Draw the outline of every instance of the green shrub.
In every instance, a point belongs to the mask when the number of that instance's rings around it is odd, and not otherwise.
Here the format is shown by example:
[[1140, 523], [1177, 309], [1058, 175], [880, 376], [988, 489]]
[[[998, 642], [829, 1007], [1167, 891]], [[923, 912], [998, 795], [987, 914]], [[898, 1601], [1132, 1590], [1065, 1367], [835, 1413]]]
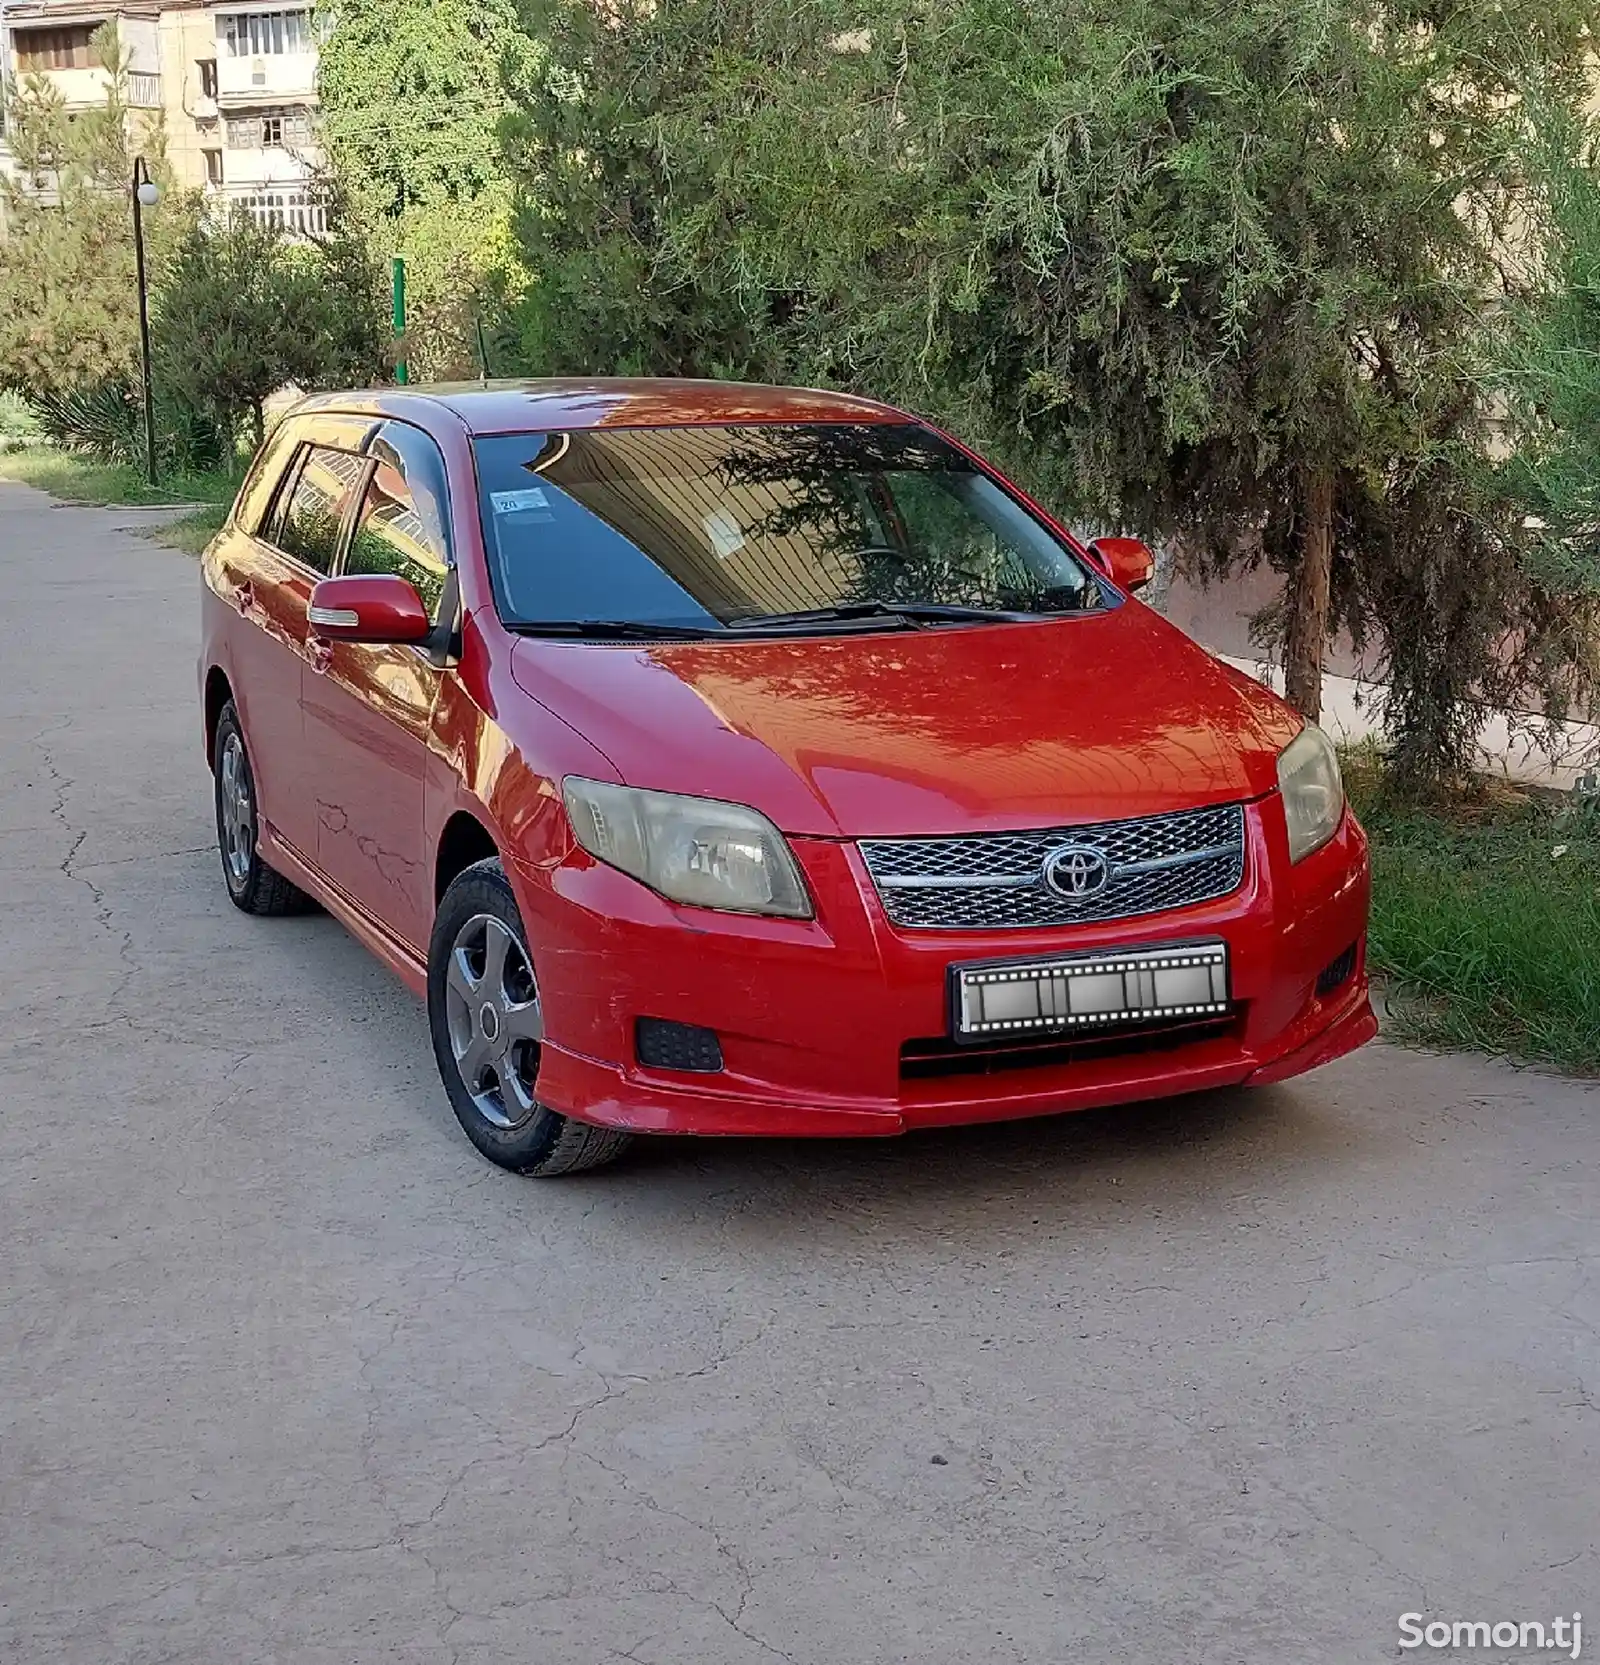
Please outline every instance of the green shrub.
[[[110, 377], [78, 389], [33, 395], [29, 401], [42, 434], [59, 448], [110, 463], [143, 464], [146, 454], [143, 408], [138, 387], [121, 377]], [[231, 460], [228, 447], [216, 423], [184, 401], [168, 396], [155, 399], [157, 464], [165, 471], [203, 472], [218, 469]]]
[[228, 445], [247, 423], [257, 444], [264, 435], [266, 399], [288, 384], [308, 389], [369, 384], [383, 373], [384, 336], [377, 271], [369, 255], [344, 228], [313, 243], [299, 244], [237, 209], [227, 220], [197, 226], [181, 245], [159, 297], [154, 323], [155, 387], [192, 411], [203, 412]]

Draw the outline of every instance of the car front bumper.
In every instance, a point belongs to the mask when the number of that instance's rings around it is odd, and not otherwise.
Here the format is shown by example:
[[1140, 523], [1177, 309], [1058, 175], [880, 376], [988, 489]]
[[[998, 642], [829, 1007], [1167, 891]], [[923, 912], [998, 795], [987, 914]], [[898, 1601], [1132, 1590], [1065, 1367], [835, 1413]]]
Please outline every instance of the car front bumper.
[[[887, 923], [855, 846], [828, 840], [792, 840], [818, 906], [814, 921], [747, 918], [676, 906], [574, 849], [550, 864], [510, 864], [529, 925], [547, 1020], [539, 1094], [551, 1107], [586, 1121], [644, 1132], [784, 1136], [891, 1135], [908, 1129], [1042, 1115], [1228, 1086], [1284, 1080], [1353, 1050], [1376, 1034], [1364, 963], [1369, 886], [1365, 835], [1349, 814], [1332, 842], [1297, 866], [1289, 865], [1281, 802], [1275, 795], [1248, 806], [1245, 884], [1226, 899], [1136, 919], [1059, 929], [942, 932], [903, 930]], [[1117, 1040], [1049, 1059], [1018, 1050], [1002, 1067], [979, 1071], [946, 1041], [951, 964], [1216, 938], [1229, 944], [1232, 1008], [1227, 1021], [1126, 1051]], [[720, 1039], [726, 1068], [714, 1075], [643, 1068], [634, 1055], [634, 1023], [643, 1016], [713, 1029]], [[1317, 977], [1353, 947], [1354, 966], [1339, 986], [1319, 995]]]

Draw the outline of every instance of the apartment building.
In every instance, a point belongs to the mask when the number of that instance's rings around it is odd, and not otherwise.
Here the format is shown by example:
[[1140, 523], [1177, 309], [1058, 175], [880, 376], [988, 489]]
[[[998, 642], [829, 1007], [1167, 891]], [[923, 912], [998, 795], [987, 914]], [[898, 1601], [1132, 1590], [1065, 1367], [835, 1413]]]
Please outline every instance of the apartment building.
[[276, 3], [215, 4], [213, 0], [121, 0], [98, 5], [89, 0], [0, 0], [0, 50], [11, 82], [39, 74], [55, 87], [70, 108], [90, 108], [104, 99], [106, 72], [96, 65], [90, 39], [101, 25], [115, 21], [128, 67], [127, 101], [133, 110], [163, 113], [169, 161], [181, 185], [202, 189], [220, 205], [239, 205], [258, 218], [296, 232], [320, 230], [323, 217], [312, 182], [322, 160], [316, 144], [316, 32], [311, 6]]

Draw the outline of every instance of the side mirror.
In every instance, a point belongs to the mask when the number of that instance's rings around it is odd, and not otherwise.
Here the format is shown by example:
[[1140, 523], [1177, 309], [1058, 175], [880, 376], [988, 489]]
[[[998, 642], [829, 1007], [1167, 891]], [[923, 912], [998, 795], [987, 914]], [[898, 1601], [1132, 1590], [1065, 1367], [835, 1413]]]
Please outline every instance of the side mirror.
[[312, 632], [326, 640], [368, 643], [416, 643], [427, 639], [433, 628], [419, 593], [409, 581], [393, 575], [331, 577], [318, 582], [311, 591], [308, 618]]
[[1155, 573], [1155, 558], [1147, 546], [1138, 539], [1116, 536], [1098, 538], [1089, 546], [1091, 553], [1097, 557], [1106, 575], [1121, 589], [1133, 593], [1149, 584]]

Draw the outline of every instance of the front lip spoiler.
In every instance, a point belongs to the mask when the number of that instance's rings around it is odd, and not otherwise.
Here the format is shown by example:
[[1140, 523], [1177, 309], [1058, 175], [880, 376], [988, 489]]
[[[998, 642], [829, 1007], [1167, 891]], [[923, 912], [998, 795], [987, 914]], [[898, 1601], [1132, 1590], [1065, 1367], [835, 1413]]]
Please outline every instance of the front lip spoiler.
[[1306, 1042], [1253, 1071], [1243, 1083], [1248, 1086], [1269, 1085], [1305, 1073], [1353, 1052], [1377, 1037], [1380, 1026], [1371, 1005], [1368, 989], [1363, 978], [1359, 1003], [1338, 1014]]
[[1287, 1079], [1358, 1049], [1378, 1033], [1364, 979], [1356, 996], [1300, 1046], [1252, 1070], [1249, 1054], [1221, 1047], [1191, 1066], [1163, 1070], [1134, 1081], [1101, 1082], [1075, 1092], [1059, 1086], [1001, 1097], [898, 1103], [809, 1097], [796, 1099], [717, 1090], [710, 1078], [697, 1077], [693, 1082], [638, 1077], [603, 1061], [547, 1043], [540, 1081], [551, 1107], [588, 1123], [641, 1133], [745, 1137], [890, 1137], [919, 1129], [1020, 1120], [1129, 1105], [1196, 1092], [1266, 1084]]

